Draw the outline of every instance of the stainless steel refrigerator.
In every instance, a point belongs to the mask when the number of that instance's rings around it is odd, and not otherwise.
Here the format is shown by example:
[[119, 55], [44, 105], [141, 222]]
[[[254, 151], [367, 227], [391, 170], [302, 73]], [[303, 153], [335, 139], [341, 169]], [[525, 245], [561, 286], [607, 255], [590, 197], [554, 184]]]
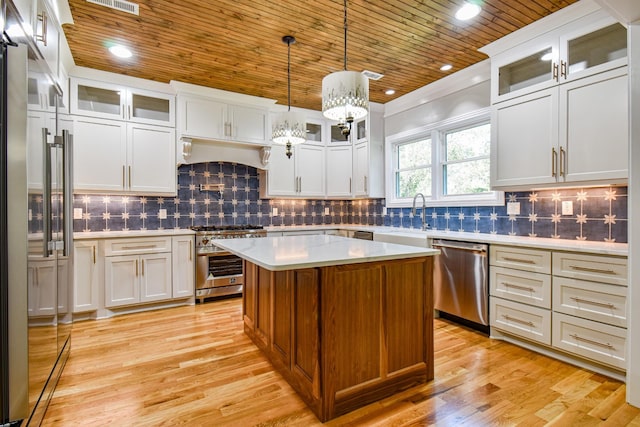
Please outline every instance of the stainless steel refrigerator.
[[61, 92], [51, 71], [30, 38], [26, 37], [22, 20], [10, 1], [1, 0], [2, 50], [0, 61], [2, 77], [0, 127], [1, 132], [0, 167], [0, 333], [0, 425], [39, 425], [69, 354], [71, 325], [70, 303], [72, 276], [72, 237], [71, 138], [68, 132], [59, 132], [57, 107]]

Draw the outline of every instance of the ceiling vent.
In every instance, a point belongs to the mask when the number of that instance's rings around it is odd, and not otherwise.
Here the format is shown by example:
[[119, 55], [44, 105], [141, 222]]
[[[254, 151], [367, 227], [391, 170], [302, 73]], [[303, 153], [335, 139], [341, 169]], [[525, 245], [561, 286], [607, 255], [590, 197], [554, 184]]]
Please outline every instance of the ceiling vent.
[[139, 5], [125, 0], [87, 0], [87, 2], [107, 7], [136, 15], [139, 15]]
[[363, 73], [361, 74], [365, 75], [368, 79], [373, 80], [377, 80], [381, 79], [384, 75], [382, 74], [367, 70], [365, 70], [361, 72]]

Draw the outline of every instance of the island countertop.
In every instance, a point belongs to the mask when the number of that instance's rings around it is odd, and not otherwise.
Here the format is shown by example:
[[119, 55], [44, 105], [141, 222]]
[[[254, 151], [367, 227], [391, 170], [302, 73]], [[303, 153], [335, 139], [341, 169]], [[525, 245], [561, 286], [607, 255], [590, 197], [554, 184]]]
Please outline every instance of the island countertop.
[[260, 266], [273, 271], [279, 271], [380, 261], [438, 255], [441, 251], [434, 249], [417, 247], [348, 238], [330, 235], [299, 235], [245, 239], [214, 239], [213, 244]]

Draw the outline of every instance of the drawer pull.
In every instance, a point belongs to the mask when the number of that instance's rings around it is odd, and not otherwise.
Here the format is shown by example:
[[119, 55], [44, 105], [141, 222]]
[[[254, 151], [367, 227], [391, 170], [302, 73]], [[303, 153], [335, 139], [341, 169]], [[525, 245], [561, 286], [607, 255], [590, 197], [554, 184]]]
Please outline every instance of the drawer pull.
[[506, 282], [502, 282], [502, 283], [505, 287], [509, 287], [513, 288], [527, 291], [532, 292], [536, 291], [535, 290], [534, 288], [530, 287], [523, 286]]
[[614, 309], [616, 308], [614, 304], [610, 303], [604, 303], [596, 301], [589, 300], [577, 297], [570, 297], [570, 299], [578, 303], [584, 303], [602, 307], [605, 307], [610, 309]]
[[152, 249], [157, 247], [156, 245], [152, 244], [153, 245], [149, 245], [131, 246], [124, 246], [123, 245], [122, 250], [131, 250], [148, 249]]
[[525, 263], [528, 264], [535, 264], [535, 262], [534, 260], [526, 259], [515, 258], [507, 257], [502, 258], [506, 261], [515, 262]]
[[588, 272], [596, 273], [609, 274], [616, 274], [615, 270], [609, 269], [602, 269], [587, 267], [572, 265], [569, 267], [574, 270]]
[[95, 244], [92, 248], [93, 260], [93, 264], [96, 264], [96, 248]]
[[576, 334], [571, 334], [569, 335], [577, 341], [579, 341], [584, 342], [602, 347], [613, 350], [614, 346], [609, 343], [601, 343], [601, 342], [582, 337]]
[[503, 315], [503, 318], [508, 321], [511, 321], [529, 326], [534, 327], [535, 325], [533, 322], [519, 319], [517, 318], [512, 317], [508, 315]]

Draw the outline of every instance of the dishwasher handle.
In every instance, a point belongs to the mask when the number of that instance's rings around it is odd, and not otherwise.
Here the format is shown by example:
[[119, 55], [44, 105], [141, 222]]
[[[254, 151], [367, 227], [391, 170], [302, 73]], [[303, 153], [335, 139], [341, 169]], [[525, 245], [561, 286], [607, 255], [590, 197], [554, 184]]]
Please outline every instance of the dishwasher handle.
[[446, 241], [440, 240], [434, 240], [432, 244], [432, 248], [445, 248], [475, 252], [485, 253], [488, 252], [488, 245], [480, 244], [475, 244], [467, 242]]

